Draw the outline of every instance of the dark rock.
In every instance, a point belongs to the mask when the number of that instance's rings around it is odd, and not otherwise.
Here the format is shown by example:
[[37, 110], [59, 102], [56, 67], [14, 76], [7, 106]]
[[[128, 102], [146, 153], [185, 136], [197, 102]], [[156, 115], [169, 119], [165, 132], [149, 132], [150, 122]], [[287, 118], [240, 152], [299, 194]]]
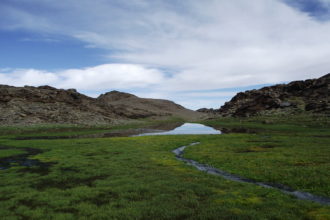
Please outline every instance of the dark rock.
[[200, 108], [202, 109], [198, 109], [197, 112], [205, 113], [210, 114], [215, 114], [218, 112], [212, 108], [208, 109], [209, 108]]
[[70, 89], [69, 89], [66, 91], [73, 93], [77, 93], [77, 90], [72, 88]]
[[[317, 79], [311, 79], [303, 81], [295, 81], [288, 84], [281, 84], [262, 88], [258, 90], [253, 90], [237, 93], [230, 101], [225, 103], [220, 109], [212, 110], [223, 116], [233, 116], [246, 117], [259, 114], [267, 114], [267, 112], [272, 112], [277, 111], [282, 113], [286, 113], [298, 111], [305, 111], [330, 114], [329, 102], [330, 74], [324, 76]], [[207, 112], [207, 109], [202, 109], [203, 112]]]

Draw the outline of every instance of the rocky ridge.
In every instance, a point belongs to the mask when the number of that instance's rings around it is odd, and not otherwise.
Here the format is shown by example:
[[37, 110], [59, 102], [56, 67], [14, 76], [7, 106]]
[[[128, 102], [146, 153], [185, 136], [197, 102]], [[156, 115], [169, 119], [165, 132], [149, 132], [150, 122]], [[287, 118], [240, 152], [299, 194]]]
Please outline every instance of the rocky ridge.
[[248, 117], [249, 116], [267, 114], [293, 114], [299, 112], [309, 112], [330, 114], [329, 98], [330, 84], [330, 73], [317, 79], [312, 79], [301, 81], [294, 81], [287, 84], [280, 84], [263, 88], [256, 90], [250, 90], [236, 94], [233, 98], [218, 109], [200, 109], [197, 111], [222, 116]]
[[100, 95], [98, 98], [92, 98], [82, 94], [73, 89], [63, 90], [65, 89], [58, 89], [48, 86], [44, 86], [34, 87], [30, 86], [18, 87], [4, 85], [0, 85], [0, 125], [29, 124], [43, 124], [47, 123], [70, 124], [116, 124], [124, 121], [143, 118], [158, 118], [171, 116], [185, 118], [195, 118], [200, 116], [201, 114], [183, 107], [170, 101], [157, 99], [144, 99], [131, 94], [114, 91]]

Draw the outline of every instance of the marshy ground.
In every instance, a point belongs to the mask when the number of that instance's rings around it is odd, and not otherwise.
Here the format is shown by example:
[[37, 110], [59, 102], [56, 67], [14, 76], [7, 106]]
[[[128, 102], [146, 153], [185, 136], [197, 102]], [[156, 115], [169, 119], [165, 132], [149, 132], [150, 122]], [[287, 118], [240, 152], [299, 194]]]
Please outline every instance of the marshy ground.
[[[29, 159], [38, 161], [43, 164], [27, 164], [11, 163], [11, 166], [0, 170], [0, 219], [330, 219], [330, 206], [297, 199], [274, 189], [263, 188], [249, 183], [240, 183], [204, 173], [176, 159], [171, 151], [179, 147], [195, 142], [201, 143], [185, 149], [185, 157], [255, 181], [280, 184], [302, 191], [325, 197], [330, 197], [330, 127], [328, 118], [319, 116], [297, 116], [289, 118], [276, 117], [240, 119], [216, 119], [202, 122], [213, 127], [230, 129], [244, 128], [250, 133], [233, 133], [218, 135], [183, 135], [128, 137], [61, 139], [14, 140], [18, 137], [37, 136], [69, 136], [83, 134], [101, 133], [114, 128], [87, 128], [67, 126], [53, 127], [52, 126], [27, 128], [1, 127], [0, 148], [0, 160], [6, 160], [24, 155]], [[127, 129], [136, 128], [143, 125], [126, 125], [115, 129]], [[38, 154], [28, 154], [28, 149], [37, 149]]]

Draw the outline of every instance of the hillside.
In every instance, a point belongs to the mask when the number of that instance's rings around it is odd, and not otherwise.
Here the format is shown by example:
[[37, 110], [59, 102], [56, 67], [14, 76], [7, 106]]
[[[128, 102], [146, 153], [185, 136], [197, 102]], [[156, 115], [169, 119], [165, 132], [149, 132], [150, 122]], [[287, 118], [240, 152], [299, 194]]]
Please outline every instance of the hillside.
[[197, 112], [187, 109], [180, 105], [168, 100], [159, 99], [141, 98], [131, 94], [116, 91], [112, 91], [101, 95], [97, 98], [98, 102], [102, 105], [106, 105], [107, 108], [111, 108], [117, 115], [127, 118], [144, 118], [156, 116], [175, 116], [183, 118], [192, 118], [197, 117], [202, 115]]
[[260, 114], [293, 114], [297, 112], [308, 112], [329, 114], [330, 112], [329, 100], [330, 82], [330, 73], [317, 79], [311, 79], [303, 81], [294, 81], [287, 84], [280, 84], [263, 88], [256, 90], [251, 90], [238, 93], [233, 98], [218, 109], [215, 110], [211, 109], [200, 109], [199, 112], [211, 113], [222, 116], [232, 116], [245, 117]]
[[144, 99], [131, 94], [114, 91], [101, 95], [97, 98], [92, 98], [82, 94], [73, 89], [63, 90], [65, 89], [57, 89], [49, 86], [31, 87], [33, 86], [17, 87], [4, 85], [0, 85], [0, 125], [27, 124], [55, 123], [64, 124], [115, 124], [134, 119], [147, 118], [158, 118], [171, 116], [184, 118], [187, 119], [198, 118], [201, 114], [185, 108], [171, 101], [156, 99]]

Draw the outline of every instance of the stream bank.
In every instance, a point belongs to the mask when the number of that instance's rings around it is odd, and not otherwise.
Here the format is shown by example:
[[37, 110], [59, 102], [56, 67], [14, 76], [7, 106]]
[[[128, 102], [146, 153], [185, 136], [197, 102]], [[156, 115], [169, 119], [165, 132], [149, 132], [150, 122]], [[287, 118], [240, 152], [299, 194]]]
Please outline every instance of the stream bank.
[[189, 165], [193, 166], [199, 170], [213, 175], [220, 176], [228, 180], [244, 183], [249, 183], [260, 186], [265, 188], [276, 189], [286, 194], [291, 195], [299, 199], [303, 200], [312, 201], [324, 205], [330, 205], [330, 198], [318, 196], [313, 194], [292, 189], [290, 187], [275, 183], [268, 183], [260, 182], [250, 179], [229, 173], [225, 171], [212, 167], [208, 165], [199, 163], [196, 161], [189, 159], [183, 157], [185, 148], [199, 144], [201, 142], [195, 142], [188, 145], [180, 147], [172, 151], [176, 156], [177, 159], [184, 162]]

